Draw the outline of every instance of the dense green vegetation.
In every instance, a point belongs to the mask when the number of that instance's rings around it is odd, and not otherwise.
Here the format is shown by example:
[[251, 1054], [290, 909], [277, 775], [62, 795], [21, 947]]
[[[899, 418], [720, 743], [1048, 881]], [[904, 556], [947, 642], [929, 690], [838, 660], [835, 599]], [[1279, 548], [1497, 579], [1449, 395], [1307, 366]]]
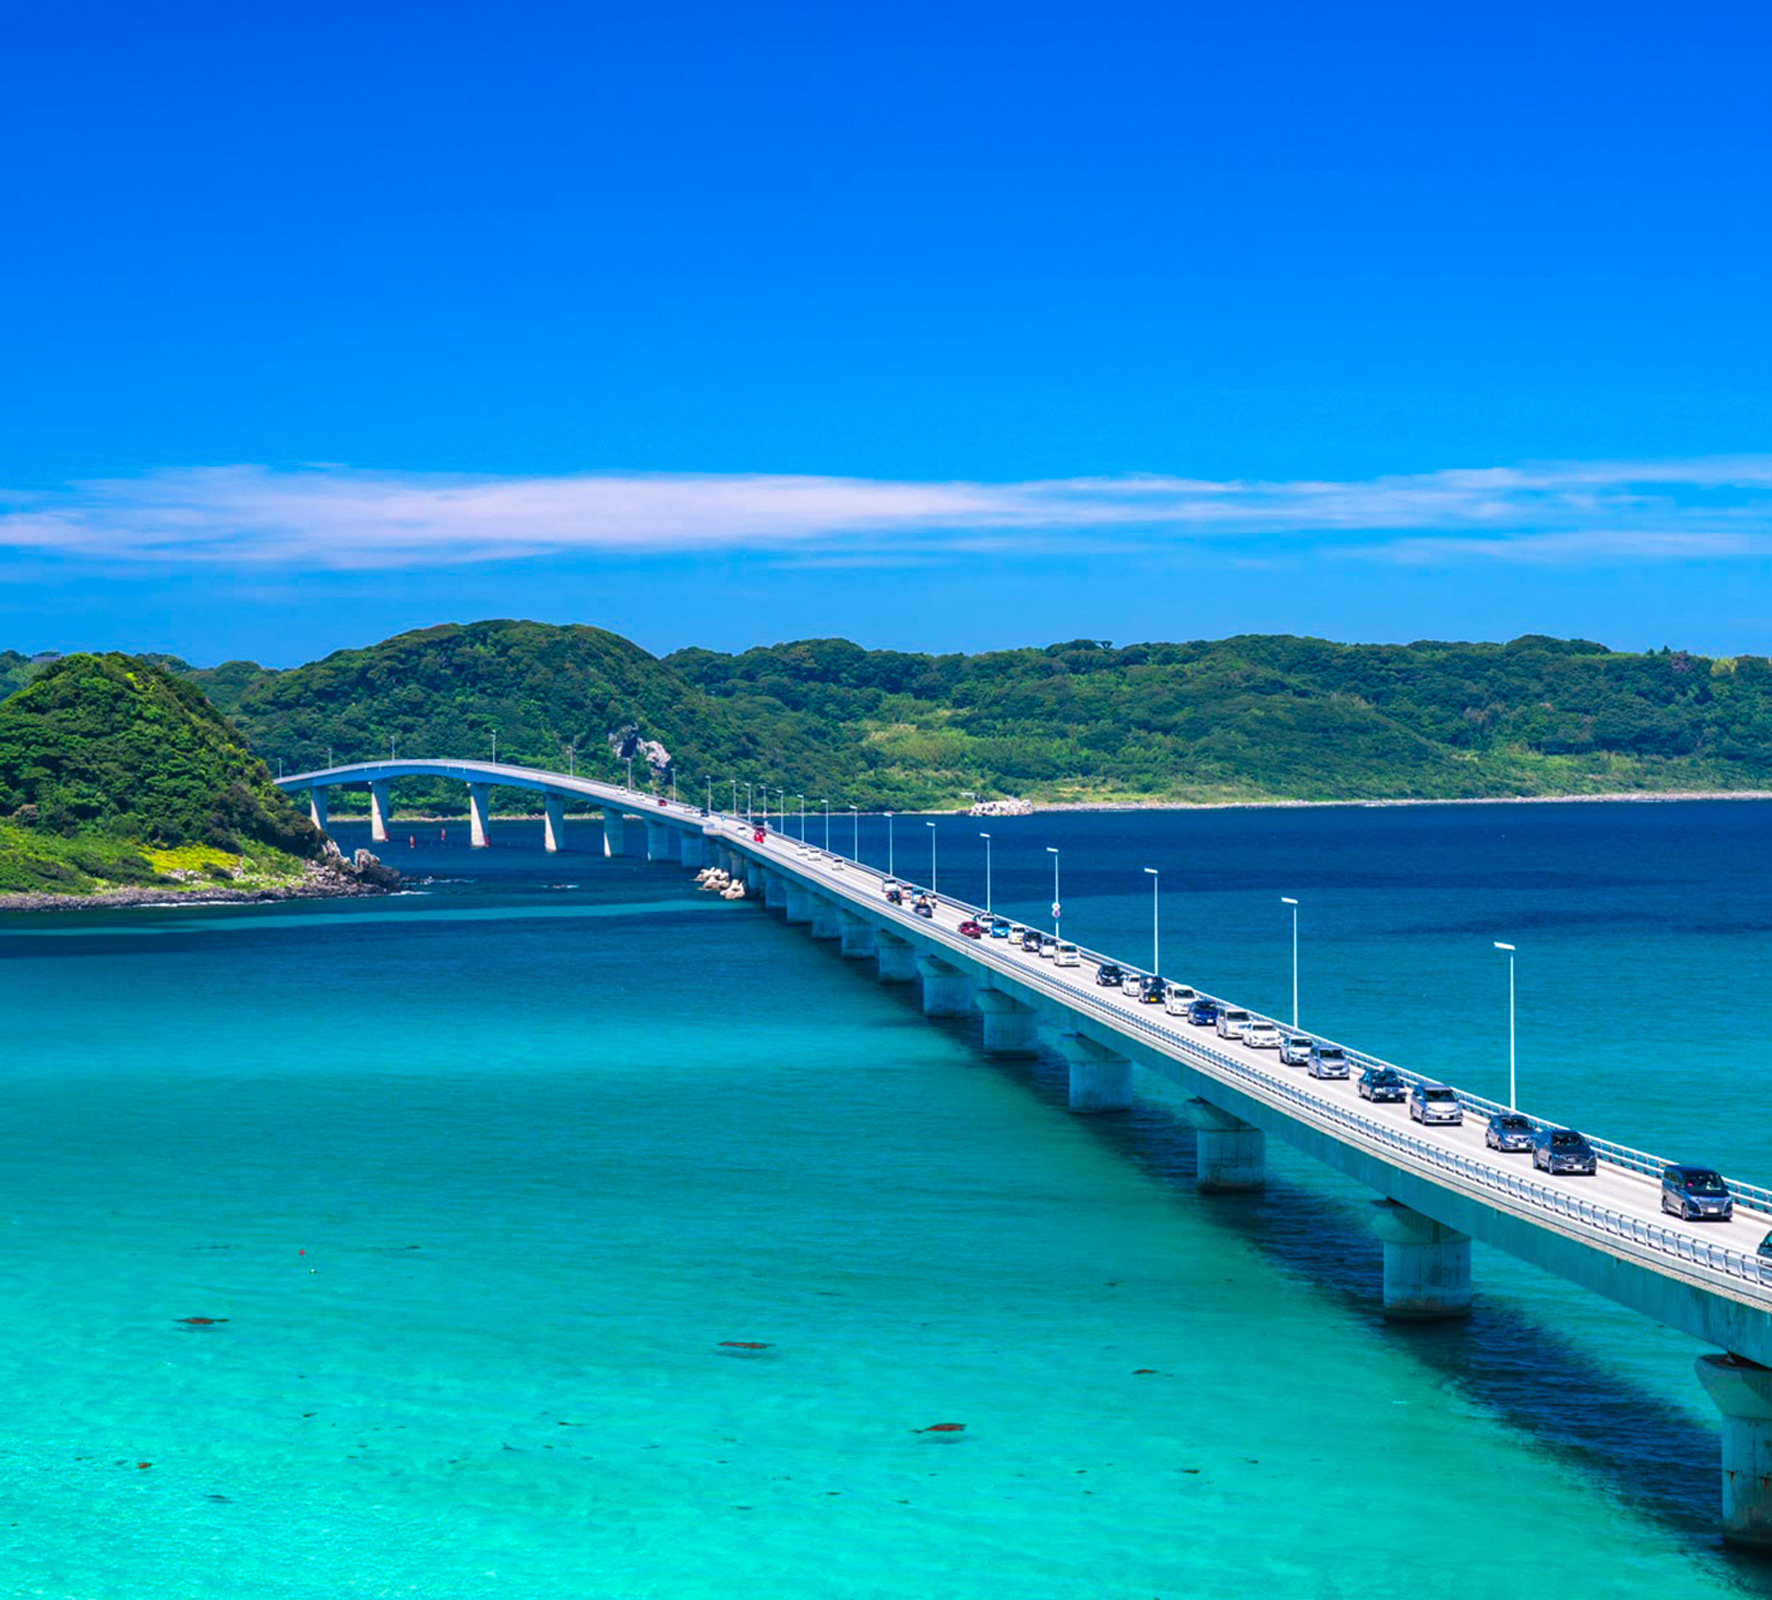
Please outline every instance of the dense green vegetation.
[[[1764, 658], [1709, 659], [1680, 652], [1618, 653], [1596, 643], [1529, 636], [1504, 644], [1347, 645], [1278, 635], [1114, 648], [1095, 640], [965, 656], [867, 650], [843, 640], [802, 641], [729, 654], [689, 648], [659, 660], [603, 629], [492, 621], [427, 629], [282, 672], [236, 662], [192, 675], [237, 720], [258, 752], [293, 769], [384, 754], [391, 738], [407, 755], [489, 754], [495, 729], [501, 758], [562, 769], [574, 744], [579, 771], [615, 776], [606, 735], [628, 725], [669, 748], [685, 793], [734, 777], [846, 803], [915, 807], [1011, 793], [1045, 801], [1444, 798], [1646, 790], [1772, 788], [1772, 669]], [[403, 785], [403, 802], [460, 805], [459, 791]]]
[[321, 854], [324, 839], [274, 786], [263, 763], [246, 751], [238, 734], [192, 683], [142, 658], [107, 654], [68, 656], [47, 665], [0, 705], [0, 890], [83, 891], [104, 886], [287, 877]]

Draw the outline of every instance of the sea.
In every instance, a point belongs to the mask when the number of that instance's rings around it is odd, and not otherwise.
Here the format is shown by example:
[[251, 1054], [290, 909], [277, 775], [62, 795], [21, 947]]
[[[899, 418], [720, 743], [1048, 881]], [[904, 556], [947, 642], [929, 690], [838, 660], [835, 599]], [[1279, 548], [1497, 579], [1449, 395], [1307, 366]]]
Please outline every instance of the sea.
[[[1387, 1326], [1366, 1191], [1271, 1140], [1263, 1193], [1201, 1196], [1177, 1093], [1143, 1076], [1130, 1114], [1073, 1117], [1057, 1062], [985, 1059], [974, 1024], [924, 1019], [915, 997], [760, 908], [697, 892], [686, 869], [602, 856], [590, 824], [546, 856], [537, 822], [503, 821], [471, 852], [465, 824], [400, 824], [384, 856], [417, 880], [397, 897], [248, 907], [177, 907], [0, 917], [0, 1194], [0, 1595], [80, 1600], [478, 1600], [1177, 1600], [1249, 1592], [1273, 1600], [1772, 1595], [1772, 1569], [1719, 1543], [1718, 1420], [1693, 1376], [1693, 1341], [1479, 1245], [1475, 1314], [1455, 1326]], [[832, 818], [830, 844], [938, 888], [982, 903], [1007, 914], [1049, 925], [1055, 860], [1066, 937], [1167, 974], [1287, 1017], [1296, 976], [1303, 1026], [1494, 1096], [1508, 1083], [1508, 942], [1516, 944], [1518, 1098], [1533, 1112], [1761, 1183], [1772, 1179], [1771, 805], [1692, 802]]]

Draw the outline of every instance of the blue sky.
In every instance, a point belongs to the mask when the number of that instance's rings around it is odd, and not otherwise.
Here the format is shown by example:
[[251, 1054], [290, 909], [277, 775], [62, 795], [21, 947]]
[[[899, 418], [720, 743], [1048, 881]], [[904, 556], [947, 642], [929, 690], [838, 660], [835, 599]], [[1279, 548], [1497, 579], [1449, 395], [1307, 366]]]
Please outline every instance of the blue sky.
[[1622, 645], [1772, 653], [1772, 314], [1764, 7], [1089, 4], [353, 6], [7, 4], [5, 249], [0, 250], [0, 646], [117, 646], [286, 663], [435, 621], [512, 614], [604, 624], [658, 650], [830, 634], [924, 649], [1287, 630], [1350, 639], [1578, 634]]

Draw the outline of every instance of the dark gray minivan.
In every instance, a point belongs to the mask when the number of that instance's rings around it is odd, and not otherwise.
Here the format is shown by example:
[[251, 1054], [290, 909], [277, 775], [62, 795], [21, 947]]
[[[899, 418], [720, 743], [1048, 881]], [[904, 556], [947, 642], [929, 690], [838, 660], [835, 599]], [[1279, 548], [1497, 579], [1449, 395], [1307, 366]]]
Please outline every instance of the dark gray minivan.
[[1669, 1164], [1662, 1172], [1661, 1210], [1688, 1220], [1731, 1220], [1733, 1213], [1733, 1197], [1720, 1173], [1713, 1169], [1681, 1164]]

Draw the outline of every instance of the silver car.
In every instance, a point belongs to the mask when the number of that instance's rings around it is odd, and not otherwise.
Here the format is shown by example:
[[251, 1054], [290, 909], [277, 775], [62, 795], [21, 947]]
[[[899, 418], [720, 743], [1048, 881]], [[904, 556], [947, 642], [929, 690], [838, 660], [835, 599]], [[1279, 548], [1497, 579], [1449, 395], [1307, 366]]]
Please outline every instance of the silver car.
[[1350, 1075], [1350, 1068], [1344, 1051], [1338, 1046], [1319, 1044], [1313, 1044], [1310, 1054], [1308, 1069], [1312, 1078], [1346, 1080]]
[[1285, 1038], [1280, 1045], [1280, 1060], [1286, 1065], [1300, 1067], [1309, 1066], [1313, 1042], [1309, 1037], [1292, 1035]]
[[1461, 1125], [1463, 1120], [1463, 1108], [1456, 1091], [1447, 1085], [1418, 1081], [1410, 1088], [1409, 1111], [1412, 1119], [1426, 1124]]
[[1281, 1042], [1281, 1033], [1277, 1026], [1271, 1022], [1257, 1019], [1245, 1024], [1242, 1030], [1242, 1041], [1248, 1047], [1258, 1049], [1277, 1049]]
[[1225, 1008], [1220, 1014], [1217, 1021], [1216, 1030], [1219, 1037], [1227, 1039], [1237, 1039], [1241, 1037], [1243, 1026], [1253, 1020], [1252, 1014], [1245, 1009]]

